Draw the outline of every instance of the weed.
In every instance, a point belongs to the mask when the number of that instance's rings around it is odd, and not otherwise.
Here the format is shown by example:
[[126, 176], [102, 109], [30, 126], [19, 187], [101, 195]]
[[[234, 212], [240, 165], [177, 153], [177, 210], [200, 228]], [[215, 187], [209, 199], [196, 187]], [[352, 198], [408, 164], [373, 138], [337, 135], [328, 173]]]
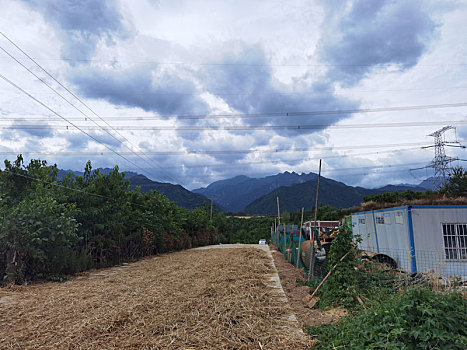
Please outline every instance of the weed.
[[417, 288], [402, 293], [388, 296], [380, 305], [375, 304], [369, 309], [342, 319], [339, 324], [308, 328], [308, 333], [319, 340], [313, 349], [334, 349], [338, 348], [361, 349], [467, 349], [467, 300], [457, 293], [447, 294], [436, 294], [427, 289]]

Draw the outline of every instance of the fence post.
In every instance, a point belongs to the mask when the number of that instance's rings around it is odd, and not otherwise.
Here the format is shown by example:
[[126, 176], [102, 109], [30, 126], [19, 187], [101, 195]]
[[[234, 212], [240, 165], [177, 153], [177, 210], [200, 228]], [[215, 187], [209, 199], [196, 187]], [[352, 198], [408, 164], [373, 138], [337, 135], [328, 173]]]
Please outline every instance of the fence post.
[[[317, 215], [319, 199], [320, 177], [321, 173], [322, 160], [320, 159], [319, 165], [319, 169], [317, 185], [317, 189], [315, 205], [314, 228], [315, 227], [316, 229]], [[314, 229], [312, 233], [312, 238], [310, 246], [311, 246], [310, 263], [310, 269], [308, 277], [309, 282], [312, 275], [314, 278], [314, 239], [315, 237], [314, 232], [315, 234]]]
[[304, 215], [304, 207], [302, 207], [301, 217], [301, 221], [299, 229], [299, 234], [298, 249], [297, 258], [296, 267], [299, 268], [299, 262], [301, 251], [301, 246], [302, 230]]

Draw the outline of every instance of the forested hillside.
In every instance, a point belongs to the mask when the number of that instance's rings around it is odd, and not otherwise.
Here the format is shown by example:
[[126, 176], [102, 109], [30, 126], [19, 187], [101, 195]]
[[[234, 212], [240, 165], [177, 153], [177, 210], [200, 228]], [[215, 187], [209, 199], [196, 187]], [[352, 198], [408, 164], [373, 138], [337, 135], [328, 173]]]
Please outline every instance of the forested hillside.
[[48, 166], [45, 161], [33, 160], [26, 166], [23, 161], [20, 155], [14, 163], [5, 160], [5, 170], [0, 172], [0, 280], [21, 282], [41, 278], [55, 278], [91, 268], [108, 266], [148, 255], [210, 244], [229, 240], [226, 219], [215, 211], [211, 223], [208, 207], [189, 210], [179, 207], [164, 195], [154, 192], [142, 193], [130, 190], [129, 182], [117, 168], [106, 174], [92, 170], [90, 161], [86, 165], [83, 176], [76, 176], [70, 173], [60, 183], [56, 182], [57, 166]]
[[[288, 187], [282, 187], [256, 200], [250, 204], [244, 209], [245, 213], [252, 214], [273, 214], [277, 212], [276, 196], [280, 198], [280, 206], [281, 210], [291, 212], [298, 211], [303, 207], [307, 210], [311, 210], [315, 204], [317, 184], [317, 181], [313, 180], [304, 183]], [[330, 205], [337, 208], [345, 208], [361, 204], [364, 196], [376, 193], [372, 190], [348, 186], [340, 182], [324, 178], [321, 178], [319, 200], [320, 203]]]
[[[168, 199], [175, 202], [180, 206], [187, 209], [191, 209], [202, 206], [204, 204], [210, 204], [210, 200], [203, 195], [191, 192], [182, 186], [169, 183], [164, 183], [151, 180], [145, 176], [132, 171], [125, 171], [125, 180], [129, 180], [130, 185], [130, 189], [135, 189], [139, 187], [141, 192], [145, 193], [151, 191], [158, 191], [166, 195]], [[61, 181], [65, 177], [70, 173], [75, 176], [84, 176], [83, 172], [68, 170], [63, 170], [59, 169], [57, 175], [57, 180]], [[111, 173], [114, 169], [104, 168], [98, 168], [99, 172], [105, 175]], [[216, 208], [220, 209], [219, 205], [215, 204]]]
[[269, 193], [282, 186], [289, 186], [302, 183], [317, 178], [317, 175], [313, 173], [305, 174], [298, 174], [294, 172], [286, 172], [262, 178], [252, 178], [245, 176], [239, 176], [229, 179], [214, 182], [207, 187], [193, 190], [193, 192], [201, 194], [209, 198], [213, 197], [215, 201], [227, 211], [232, 212], [238, 212], [243, 211], [245, 207], [257, 199]]
[[[168, 199], [180, 206], [187, 209], [193, 209], [201, 206], [205, 204], [210, 206], [210, 199], [200, 194], [191, 192], [180, 185], [175, 185], [168, 183], [164, 183], [153, 181], [143, 175], [137, 174], [129, 178], [130, 188], [135, 190], [138, 186], [141, 192], [145, 193], [151, 191], [158, 191], [166, 195]], [[215, 203], [215, 207], [219, 209], [219, 206]]]

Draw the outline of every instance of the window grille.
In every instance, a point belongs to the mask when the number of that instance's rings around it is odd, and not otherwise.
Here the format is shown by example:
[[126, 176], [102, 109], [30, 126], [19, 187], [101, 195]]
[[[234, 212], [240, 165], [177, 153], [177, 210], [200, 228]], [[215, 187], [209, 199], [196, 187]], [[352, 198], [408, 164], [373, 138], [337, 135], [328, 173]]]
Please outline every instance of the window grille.
[[467, 224], [458, 224], [446, 223], [442, 225], [443, 227], [443, 236], [445, 252], [447, 260], [467, 260]]

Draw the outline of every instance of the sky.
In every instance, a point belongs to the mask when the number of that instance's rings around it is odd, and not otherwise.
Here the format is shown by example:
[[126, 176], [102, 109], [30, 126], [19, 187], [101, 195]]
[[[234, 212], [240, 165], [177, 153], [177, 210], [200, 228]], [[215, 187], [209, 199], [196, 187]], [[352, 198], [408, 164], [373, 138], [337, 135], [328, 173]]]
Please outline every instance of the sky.
[[[44, 159], [62, 169], [82, 170], [89, 159], [94, 168], [119, 166], [119, 170], [138, 172], [154, 180], [180, 184], [189, 189], [203, 187], [215, 181], [239, 175], [262, 177], [286, 171], [300, 173], [317, 172], [322, 158], [322, 175], [354, 186], [373, 187], [403, 183], [417, 184], [434, 173], [432, 169], [409, 170], [427, 166], [434, 157], [433, 138], [430, 134], [446, 126], [456, 127], [443, 133], [445, 141], [458, 141], [467, 146], [467, 1], [393, 0], [251, 1], [175, 0], [0, 0], [0, 146], [0, 157], [12, 160], [21, 152], [25, 159]], [[446, 155], [467, 160], [467, 150], [457, 147], [445, 147]], [[450, 165], [466, 167], [464, 161], [456, 161]]]

